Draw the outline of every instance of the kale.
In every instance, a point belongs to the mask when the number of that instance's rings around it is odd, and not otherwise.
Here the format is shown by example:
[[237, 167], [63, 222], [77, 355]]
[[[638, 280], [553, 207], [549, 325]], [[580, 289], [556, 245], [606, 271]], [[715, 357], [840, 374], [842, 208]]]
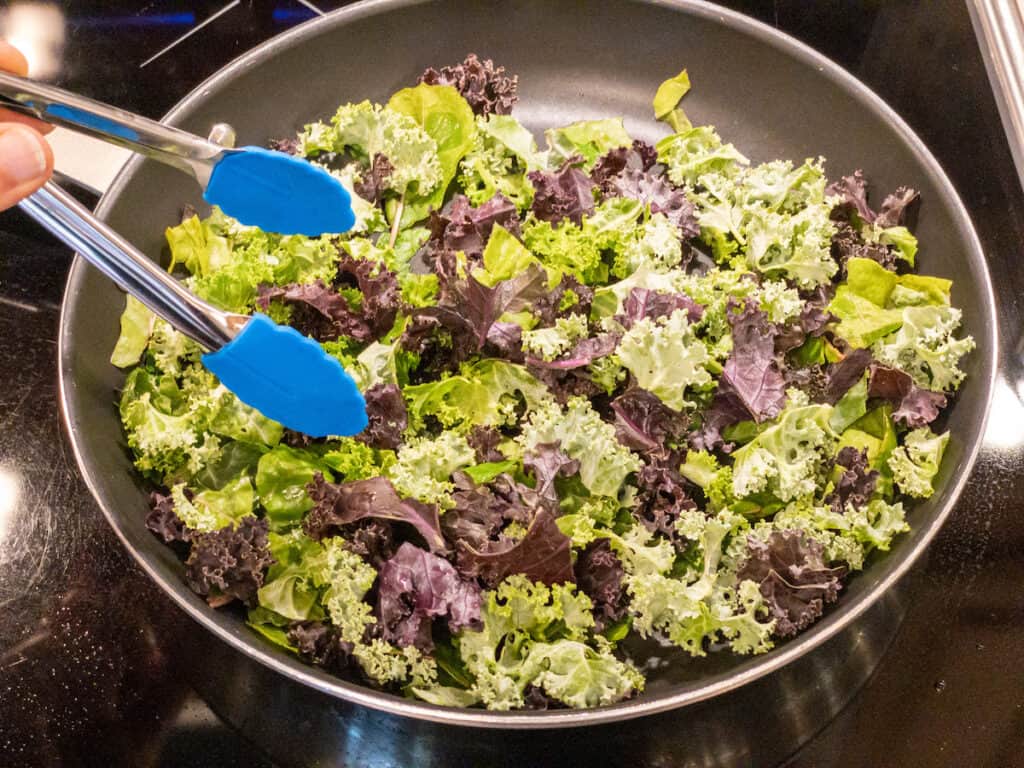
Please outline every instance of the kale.
[[517, 99], [518, 75], [506, 75], [504, 66], [496, 67], [491, 59], [480, 60], [476, 54], [470, 53], [461, 64], [442, 67], [439, 71], [428, 67], [417, 81], [431, 85], [450, 85], [456, 88], [469, 104], [476, 115], [485, 116], [492, 114], [510, 114]]
[[566, 219], [577, 225], [581, 224], [583, 217], [594, 213], [594, 182], [578, 167], [583, 161], [578, 157], [571, 157], [564, 162], [561, 167], [554, 171], [532, 171], [527, 175], [535, 190], [532, 212], [540, 220], [557, 224]]
[[352, 644], [341, 639], [340, 632], [335, 628], [320, 621], [292, 622], [287, 631], [287, 638], [296, 648], [299, 655], [304, 661], [321, 666], [333, 672], [343, 671], [351, 665]]
[[369, 518], [406, 523], [414, 527], [433, 551], [445, 548], [436, 507], [413, 499], [401, 499], [390, 481], [382, 476], [340, 484], [329, 483], [319, 471], [305, 490], [314, 504], [303, 521], [303, 529], [310, 538], [318, 540], [344, 532], [347, 525]]
[[[150, 511], [146, 519], [146, 527], [168, 544], [175, 542], [187, 542], [191, 539], [192, 533], [176, 513], [172, 495], [153, 492], [149, 494]], [[192, 492], [185, 488], [185, 496], [191, 500]]]
[[230, 526], [209, 532], [193, 534], [190, 555], [186, 562], [185, 577], [190, 588], [214, 606], [223, 605], [236, 599], [250, 606], [256, 603], [257, 590], [263, 585], [265, 570], [275, 562], [268, 548], [268, 524], [265, 518], [257, 518], [250, 515], [241, 519], [235, 527]]
[[482, 550], [478, 550], [467, 544], [459, 548], [458, 569], [466, 576], [479, 577], [491, 587], [495, 586], [509, 575], [522, 574], [531, 581], [552, 585], [575, 581], [572, 565], [571, 539], [561, 532], [552, 513], [540, 506], [522, 539], [485, 542]]
[[612, 549], [608, 539], [600, 539], [588, 545], [580, 552], [574, 565], [574, 572], [579, 589], [590, 598], [594, 606], [595, 630], [600, 632], [625, 617], [628, 604], [628, 599], [623, 581], [625, 574], [623, 563]]
[[806, 628], [821, 616], [824, 605], [835, 601], [842, 586], [841, 580], [846, 571], [844, 567], [829, 568], [824, 564], [822, 543], [798, 530], [782, 531], [771, 531], [766, 542], [752, 536], [747, 538], [747, 559], [736, 572], [738, 581], [748, 579], [757, 582], [770, 614], [775, 621], [774, 634], [781, 638], [789, 637]]
[[407, 410], [400, 390], [396, 384], [375, 384], [363, 393], [366, 404], [368, 423], [367, 428], [357, 437], [369, 446], [377, 448], [392, 449], [398, 448], [402, 442], [402, 435], [408, 424]]
[[481, 595], [479, 586], [472, 581], [462, 579], [454, 567], [446, 560], [406, 542], [401, 545], [395, 555], [380, 567], [377, 606], [377, 611], [383, 638], [399, 646], [414, 646], [427, 653], [434, 648], [430, 630], [435, 619], [444, 618], [450, 631], [455, 632], [465, 628], [480, 629]]

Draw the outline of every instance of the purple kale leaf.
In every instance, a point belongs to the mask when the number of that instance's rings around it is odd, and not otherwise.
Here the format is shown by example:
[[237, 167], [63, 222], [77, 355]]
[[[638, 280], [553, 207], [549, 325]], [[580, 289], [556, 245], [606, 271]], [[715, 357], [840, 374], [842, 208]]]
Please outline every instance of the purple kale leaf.
[[557, 512], [559, 499], [555, 487], [555, 481], [558, 476], [569, 477], [579, 472], [580, 462], [571, 458], [560, 449], [560, 443], [539, 443], [523, 458], [523, 466], [533, 474], [535, 481], [535, 491], [550, 509]]
[[894, 405], [893, 419], [899, 423], [911, 428], [923, 427], [935, 420], [948, 401], [943, 393], [927, 390], [917, 386], [909, 375], [902, 371], [873, 363], [870, 368], [868, 395], [885, 399]]
[[470, 275], [461, 278], [455, 277], [443, 284], [442, 296], [438, 306], [424, 308], [414, 311], [401, 341], [405, 348], [428, 358], [432, 355], [441, 357], [451, 366], [484, 349], [495, 323], [502, 314], [530, 308], [535, 300], [547, 294], [547, 276], [543, 269], [531, 264], [524, 272], [492, 287], [485, 286]]
[[764, 542], [752, 536], [747, 539], [747, 559], [736, 573], [739, 580], [752, 580], [758, 583], [771, 617], [776, 621], [774, 634], [781, 638], [789, 637], [806, 628], [821, 616], [824, 605], [836, 601], [845, 571], [844, 567], [828, 568], [823, 560], [823, 545], [817, 540], [807, 537], [801, 530], [773, 531]]
[[779, 333], [775, 342], [775, 349], [780, 354], [784, 354], [800, 346], [810, 337], [820, 337], [826, 332], [828, 324], [837, 318], [826, 310], [834, 295], [834, 288], [830, 285], [823, 285], [801, 295], [804, 303], [798, 318], [779, 328]]
[[507, 457], [498, 449], [499, 444], [503, 441], [503, 437], [496, 427], [477, 425], [472, 428], [467, 436], [467, 442], [474, 449], [478, 463], [503, 462]]
[[616, 435], [620, 443], [633, 450], [648, 453], [664, 451], [667, 442], [679, 440], [687, 431], [689, 424], [687, 416], [668, 407], [657, 396], [646, 390], [639, 388], [631, 388], [611, 402], [611, 407], [615, 415], [615, 425]]
[[[188, 542], [191, 538], [193, 532], [187, 528], [184, 522], [176, 513], [172, 495], [153, 492], [149, 496], [150, 510], [146, 519], [146, 527], [168, 544], [175, 542]], [[192, 494], [186, 488], [185, 493], [188, 498]]]
[[541, 505], [541, 499], [535, 490], [515, 481], [510, 475], [503, 474], [487, 484], [477, 485], [469, 476], [457, 471], [454, 476], [455, 490], [452, 495], [455, 507], [445, 513], [441, 520], [444, 535], [457, 548], [468, 546], [477, 550], [487, 549], [491, 544], [501, 541], [501, 530], [512, 521], [526, 526], [533, 518], [536, 508]]
[[347, 300], [332, 288], [319, 280], [309, 284], [296, 284], [284, 287], [270, 286], [260, 286], [257, 301], [265, 311], [273, 300], [279, 300], [294, 306], [290, 324], [304, 334], [320, 341], [332, 340], [342, 336], [349, 336], [361, 341], [370, 341], [373, 334], [362, 313], [351, 308]]
[[844, 220], [849, 220], [854, 212], [866, 223], [874, 222], [876, 215], [868, 203], [868, 196], [867, 183], [862, 172], [859, 168], [851, 175], [842, 177], [839, 181], [830, 183], [825, 190], [827, 196], [836, 196], [840, 198], [840, 202], [833, 211], [833, 218], [840, 217]]
[[720, 449], [727, 452], [732, 450], [733, 445], [724, 441], [721, 432], [728, 427], [750, 418], [750, 414], [745, 405], [734, 391], [723, 389], [720, 384], [719, 390], [715, 395], [710, 406], [704, 411], [701, 425], [689, 435], [688, 442], [693, 449], [710, 451]]
[[742, 304], [734, 302], [730, 303], [728, 317], [732, 329], [733, 349], [726, 361], [718, 389], [719, 394], [735, 395], [753, 420], [760, 422], [771, 419], [778, 415], [785, 403], [785, 380], [775, 359], [774, 339], [777, 331], [768, 321], [767, 316], [753, 300], [745, 299]]
[[884, 228], [900, 225], [913, 218], [919, 198], [919, 192], [906, 187], [899, 187], [896, 192], [887, 196], [878, 214], [869, 206], [867, 183], [861, 171], [857, 170], [853, 174], [829, 185], [826, 189], [826, 194], [840, 197], [840, 203], [832, 210], [831, 217], [839, 223], [831, 245], [832, 256], [843, 269], [850, 258], [857, 257], [871, 259], [894, 271], [897, 257], [895, 250], [884, 244], [865, 240], [856, 225], [855, 216], [865, 223]]
[[862, 258], [871, 259], [892, 272], [896, 269], [897, 254], [895, 250], [882, 243], [865, 240], [856, 228], [845, 222], [840, 222], [831, 240], [831, 255], [844, 273], [846, 263], [852, 258]]
[[283, 138], [279, 139], [272, 139], [269, 143], [269, 148], [274, 151], [282, 152], [293, 156], [298, 154], [299, 144], [297, 138]]
[[677, 227], [682, 238], [692, 238], [700, 234], [700, 228], [696, 215], [696, 209], [680, 188], [674, 186], [661, 174], [655, 175], [647, 171], [627, 169], [618, 177], [612, 180], [610, 186], [616, 195], [638, 200], [650, 206], [651, 213], [662, 213]]
[[393, 525], [387, 520], [367, 518], [342, 527], [345, 543], [345, 548], [361, 557], [367, 562], [379, 569], [382, 563], [391, 557], [397, 549], [398, 544], [395, 540]]
[[479, 576], [487, 585], [494, 586], [511, 574], [522, 574], [532, 581], [539, 581], [549, 585], [574, 581], [572, 564], [571, 539], [561, 532], [552, 514], [545, 507], [539, 507], [524, 537], [517, 541], [506, 540], [486, 543], [484, 550], [478, 550], [468, 545], [461, 546], [458, 561], [460, 571], [468, 576]]
[[387, 188], [390, 177], [394, 170], [393, 164], [382, 153], [376, 153], [374, 157], [370, 168], [362, 173], [362, 179], [354, 185], [354, 191], [362, 198], [373, 203], [378, 203], [383, 193]]
[[833, 491], [824, 501], [838, 514], [844, 514], [849, 503], [857, 508], [867, 504], [875, 490], [879, 476], [879, 471], [869, 469], [866, 451], [859, 451], [851, 446], [844, 446], [835, 457], [835, 464], [844, 469]]
[[625, 616], [627, 607], [627, 597], [623, 582], [624, 568], [620, 559], [612, 550], [608, 539], [603, 538], [593, 542], [580, 552], [573, 568], [578, 588], [592, 600], [595, 620], [595, 631], [600, 632]]
[[344, 526], [369, 518], [408, 523], [417, 529], [432, 551], [443, 550], [445, 546], [436, 507], [413, 499], [401, 499], [390, 481], [382, 476], [340, 484], [328, 483], [318, 472], [306, 489], [314, 504], [302, 524], [308, 537], [317, 540], [345, 531]]
[[359, 435], [359, 439], [372, 447], [396, 450], [402, 444], [402, 434], [407, 426], [407, 410], [400, 390], [396, 384], [377, 384], [364, 391], [368, 421], [366, 429]]
[[482, 549], [491, 541], [497, 541], [501, 530], [507, 522], [504, 515], [506, 500], [491, 493], [486, 486], [478, 486], [467, 476], [462, 473], [456, 473], [454, 477], [456, 488], [452, 495], [455, 505], [453, 509], [447, 511], [441, 519], [442, 528], [447, 539], [455, 546], [470, 546], [476, 549]]
[[920, 199], [920, 192], [907, 187], [902, 186], [897, 188], [895, 192], [886, 197], [875, 220], [875, 224], [884, 228], [906, 224], [912, 222]]
[[496, 195], [476, 209], [464, 195], [458, 195], [440, 212], [432, 212], [429, 222], [431, 234], [426, 247], [428, 261], [435, 261], [439, 253], [463, 251], [471, 263], [479, 261], [495, 223], [518, 236], [520, 231], [516, 206], [500, 194]]
[[864, 349], [853, 349], [841, 361], [829, 366], [824, 394], [825, 402], [834, 405], [860, 380], [872, 361], [871, 351]]
[[581, 224], [583, 216], [593, 214], [595, 209], [594, 202], [595, 184], [578, 166], [582, 161], [579, 157], [568, 158], [557, 171], [532, 171], [527, 175], [535, 190], [532, 211], [538, 219], [556, 224], [567, 218], [577, 225]]
[[629, 329], [639, 320], [646, 318], [653, 320], [670, 315], [677, 310], [686, 310], [689, 322], [696, 323], [703, 317], [704, 307], [685, 294], [674, 294], [638, 287], [632, 289], [623, 303], [623, 312], [615, 318], [624, 328]]
[[558, 371], [567, 371], [584, 367], [590, 364], [599, 358], [608, 356], [614, 352], [622, 335], [615, 333], [604, 333], [596, 336], [583, 339], [576, 343], [573, 348], [554, 360], [548, 361], [530, 356], [526, 358], [527, 365], [531, 368]]
[[634, 140], [631, 147], [616, 147], [599, 157], [591, 171], [591, 179], [601, 190], [606, 195], [615, 195], [613, 182], [627, 170], [648, 171], [657, 163], [657, 150], [651, 145], [640, 140]]
[[186, 581], [193, 591], [207, 598], [207, 602], [216, 607], [236, 599], [250, 606], [255, 605], [257, 592], [264, 582], [264, 571], [275, 562], [268, 548], [268, 522], [253, 516], [245, 516], [235, 526], [192, 535], [192, 545], [185, 571]]
[[665, 177], [663, 170], [655, 172], [652, 168], [657, 159], [656, 150], [646, 143], [635, 141], [632, 147], [620, 147], [611, 150], [599, 159], [592, 170], [590, 178], [598, 186], [605, 197], [622, 197], [638, 200], [650, 206], [651, 213], [662, 213], [679, 228], [681, 238], [697, 237], [700, 230], [696, 217], [696, 210], [681, 188], [675, 186]]
[[678, 545], [684, 546], [675, 528], [675, 523], [683, 511], [696, 509], [697, 505], [690, 497], [684, 485], [684, 481], [679, 472], [670, 466], [659, 464], [644, 465], [637, 474], [638, 495], [634, 514], [645, 527], [653, 533], [659, 533]]
[[308, 663], [315, 664], [334, 672], [339, 672], [349, 667], [353, 645], [341, 639], [339, 630], [320, 621], [292, 622], [287, 632], [288, 639], [296, 648], [299, 656]]
[[[347, 257], [340, 259], [335, 286], [327, 286], [321, 280], [308, 284], [295, 284], [283, 287], [260, 286], [258, 302], [265, 311], [274, 299], [296, 306], [290, 323], [303, 333], [323, 342], [345, 336], [364, 342], [377, 340], [391, 329], [401, 304], [399, 288], [396, 275], [378, 262]], [[362, 297], [362, 306], [356, 310], [336, 289], [339, 284], [357, 287]]]
[[485, 116], [492, 114], [509, 114], [517, 99], [518, 77], [506, 75], [504, 66], [496, 67], [491, 59], [480, 60], [476, 54], [470, 53], [461, 64], [443, 67], [438, 71], [432, 68], [426, 69], [418, 81], [430, 85], [450, 85], [456, 88], [470, 106], [476, 115]]
[[406, 542], [401, 545], [393, 557], [382, 565], [379, 572], [377, 612], [384, 639], [400, 646], [413, 645], [425, 652], [433, 650], [431, 628], [434, 619], [445, 618], [452, 633], [468, 627], [480, 629], [481, 591], [476, 583], [462, 579], [454, 567], [446, 560]]

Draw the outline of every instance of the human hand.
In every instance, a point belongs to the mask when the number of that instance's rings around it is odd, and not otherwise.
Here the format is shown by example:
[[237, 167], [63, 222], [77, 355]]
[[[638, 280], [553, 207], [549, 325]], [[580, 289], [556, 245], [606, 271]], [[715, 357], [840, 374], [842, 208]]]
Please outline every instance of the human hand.
[[[9, 208], [41, 187], [53, 173], [53, 151], [43, 136], [53, 128], [48, 124], [0, 108], [0, 211]], [[28, 62], [16, 48], [0, 40], [0, 69], [24, 77], [28, 71]]]

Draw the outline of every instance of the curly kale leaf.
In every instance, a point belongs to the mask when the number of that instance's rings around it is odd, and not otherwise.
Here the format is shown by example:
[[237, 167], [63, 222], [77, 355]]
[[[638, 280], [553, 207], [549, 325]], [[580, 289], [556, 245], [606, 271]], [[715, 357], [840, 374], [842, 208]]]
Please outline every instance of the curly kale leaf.
[[211, 605], [218, 606], [236, 599], [250, 606], [255, 605], [257, 592], [264, 582], [264, 571], [275, 562], [268, 548], [268, 522], [248, 515], [234, 527], [227, 527], [193, 536], [190, 554], [186, 562], [185, 577], [191, 589], [206, 598]]
[[515, 439], [525, 452], [535, 449], [537, 445], [558, 442], [562, 451], [572, 458], [580, 461], [580, 476], [584, 485], [594, 494], [616, 497], [628, 474], [639, 470], [640, 460], [617, 440], [614, 426], [603, 421], [585, 398], [571, 398], [563, 410], [557, 403], [549, 402], [538, 408], [522, 426], [522, 433]]
[[543, 507], [538, 509], [525, 534], [517, 541], [508, 540], [485, 543], [485, 550], [479, 551], [467, 544], [460, 547], [458, 562], [460, 571], [468, 576], [478, 576], [489, 585], [494, 586], [510, 575], [521, 574], [532, 581], [550, 585], [575, 581], [572, 566], [571, 539], [561, 532], [552, 513]]
[[925, 426], [906, 434], [904, 442], [893, 451], [888, 460], [888, 466], [892, 473], [894, 481], [901, 492], [907, 495], [919, 498], [928, 498], [934, 493], [934, 479], [938, 473], [949, 438], [949, 432], [937, 436]]
[[689, 419], [681, 413], [670, 408], [655, 395], [641, 388], [631, 388], [611, 402], [611, 407], [615, 415], [616, 436], [621, 443], [632, 450], [643, 452], [656, 452], [664, 450], [667, 443], [679, 440], [686, 432], [689, 425]]
[[578, 168], [579, 158], [570, 157], [556, 171], [532, 171], [527, 175], [534, 187], [534, 197], [531, 209], [537, 219], [557, 224], [566, 219], [577, 225], [581, 224], [584, 216], [593, 214], [595, 210], [594, 197], [595, 185], [585, 173]]
[[436, 507], [410, 499], [401, 499], [390, 481], [382, 476], [347, 483], [335, 484], [325, 481], [322, 474], [317, 474], [307, 488], [307, 493], [315, 504], [303, 521], [303, 528], [309, 537], [317, 540], [347, 532], [346, 526], [367, 518], [374, 518], [410, 524], [417, 530], [432, 550], [443, 550], [445, 546]]
[[877, 364], [870, 366], [869, 387], [869, 396], [887, 399], [895, 408], [892, 415], [894, 420], [913, 429], [926, 426], [936, 419], [942, 409], [946, 406], [947, 398], [943, 393], [924, 389], [916, 385], [910, 375], [900, 370]]
[[407, 410], [400, 390], [396, 384], [374, 384], [364, 392], [368, 422], [368, 426], [357, 438], [373, 448], [396, 449], [402, 444], [402, 434], [408, 425]]
[[775, 358], [774, 327], [770, 325], [766, 314], [751, 299], [745, 299], [741, 305], [733, 305], [728, 315], [733, 337], [733, 350], [726, 361], [718, 391], [719, 395], [735, 395], [752, 418], [759, 422], [774, 418], [782, 409], [785, 403], [785, 381]]
[[427, 653], [434, 648], [430, 630], [434, 620], [444, 618], [452, 633], [467, 628], [479, 629], [481, 625], [481, 593], [478, 584], [463, 579], [448, 561], [406, 542], [401, 545], [395, 555], [380, 567], [377, 607], [380, 625], [384, 639], [399, 646], [413, 645]]
[[737, 571], [737, 580], [749, 580], [757, 583], [771, 616], [775, 621], [774, 634], [781, 638], [789, 637], [806, 628], [821, 616], [824, 605], [835, 601], [842, 585], [841, 581], [846, 569], [842, 567], [830, 568], [825, 565], [822, 544], [798, 530], [772, 531], [764, 541], [752, 536], [747, 537], [747, 558]]
[[531, 685], [540, 689], [548, 696], [571, 707], [585, 707], [613, 703], [643, 689], [643, 678], [632, 666], [616, 659], [607, 643], [595, 638], [593, 645], [586, 643], [586, 633], [594, 624], [591, 601], [571, 585], [548, 586], [533, 583], [521, 576], [513, 576], [485, 595], [483, 610], [483, 628], [480, 632], [464, 631], [457, 638], [459, 651], [473, 680], [471, 692], [490, 709], [507, 710], [524, 706], [526, 693]]
[[838, 514], [843, 514], [850, 503], [857, 508], [866, 505], [874, 494], [880, 474], [877, 470], [870, 469], [866, 450], [859, 451], [851, 446], [843, 446], [835, 458], [835, 464], [843, 470], [835, 484], [834, 491], [823, 500]]
[[601, 632], [609, 626], [625, 618], [628, 602], [623, 581], [625, 572], [621, 559], [611, 548], [610, 542], [606, 539], [599, 539], [586, 546], [578, 555], [574, 567], [575, 577], [579, 590], [591, 598], [595, 619], [595, 630]]
[[675, 310], [670, 316], [654, 321], [648, 318], [636, 320], [620, 341], [617, 353], [621, 363], [636, 379], [638, 385], [656, 395], [670, 408], [679, 411], [691, 403], [685, 398], [688, 388], [701, 388], [711, 383], [711, 376], [707, 369], [710, 357], [706, 347], [696, 336], [688, 320], [688, 310]]
[[449, 85], [455, 87], [462, 96], [469, 104], [475, 114], [480, 116], [497, 115], [506, 115], [510, 113], [517, 99], [518, 75], [507, 75], [504, 66], [495, 66], [491, 59], [480, 60], [475, 53], [470, 53], [462, 63], [456, 65], [443, 67], [439, 70], [427, 68], [419, 78], [418, 82], [430, 85]]

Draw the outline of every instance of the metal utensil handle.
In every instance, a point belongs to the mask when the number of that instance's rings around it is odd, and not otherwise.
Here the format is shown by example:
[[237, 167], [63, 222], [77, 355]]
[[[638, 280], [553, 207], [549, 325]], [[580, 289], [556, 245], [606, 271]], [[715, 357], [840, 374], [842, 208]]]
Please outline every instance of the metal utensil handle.
[[223, 312], [195, 296], [126, 241], [67, 193], [51, 182], [18, 205], [66, 244], [71, 247], [124, 290], [135, 297], [160, 317], [207, 349], [215, 351], [231, 340], [238, 329], [237, 322], [245, 317]]
[[1018, 3], [1012, 0], [968, 0], [968, 5], [991, 83], [995, 94], [1010, 147], [1022, 185], [1024, 185], [1024, 15], [1024, 11]]
[[137, 152], [153, 159], [172, 165], [193, 175], [205, 187], [209, 180], [212, 167], [224, 152], [224, 148], [190, 133], [173, 128], [129, 112], [81, 96], [65, 90], [6, 73], [0, 72], [0, 106], [44, 121], [76, 130]]

